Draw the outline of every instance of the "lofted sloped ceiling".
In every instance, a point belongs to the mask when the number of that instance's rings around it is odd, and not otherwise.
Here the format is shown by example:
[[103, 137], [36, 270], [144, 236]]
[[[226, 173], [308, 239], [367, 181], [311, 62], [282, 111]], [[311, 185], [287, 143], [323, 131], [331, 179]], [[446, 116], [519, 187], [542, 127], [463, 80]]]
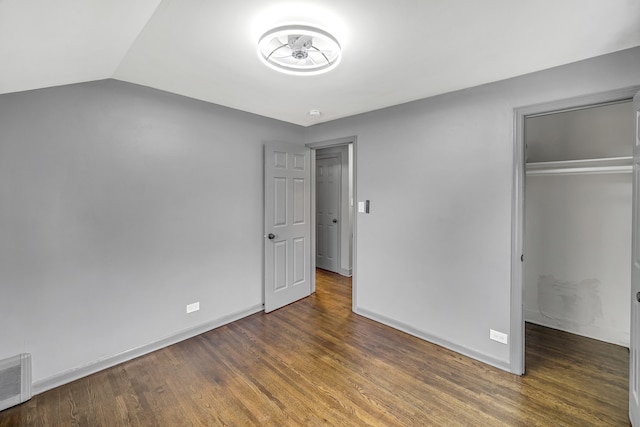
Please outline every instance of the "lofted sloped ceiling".
[[[135, 83], [305, 126], [557, 66], [640, 45], [640, 0], [344, 0], [288, 1], [256, 0], [229, 1], [213, 0], [0, 0], [0, 94], [108, 78]], [[334, 70], [324, 75], [299, 77], [281, 74], [262, 65], [256, 53], [256, 43], [261, 34], [274, 26], [296, 22], [319, 26], [336, 35], [343, 48], [343, 62]], [[320, 117], [308, 116], [311, 109], [321, 110]]]

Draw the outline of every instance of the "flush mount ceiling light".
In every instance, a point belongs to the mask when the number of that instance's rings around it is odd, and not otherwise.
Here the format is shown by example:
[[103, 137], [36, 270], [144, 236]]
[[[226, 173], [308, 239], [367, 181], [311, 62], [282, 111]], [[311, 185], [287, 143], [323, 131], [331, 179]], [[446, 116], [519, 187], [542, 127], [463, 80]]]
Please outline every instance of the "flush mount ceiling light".
[[268, 31], [260, 38], [258, 45], [258, 52], [260, 59], [268, 66], [283, 73], [298, 75], [314, 75], [326, 72], [337, 66], [341, 58], [341, 49], [337, 39], [327, 32], [314, 27], [302, 25], [289, 25], [278, 27]]

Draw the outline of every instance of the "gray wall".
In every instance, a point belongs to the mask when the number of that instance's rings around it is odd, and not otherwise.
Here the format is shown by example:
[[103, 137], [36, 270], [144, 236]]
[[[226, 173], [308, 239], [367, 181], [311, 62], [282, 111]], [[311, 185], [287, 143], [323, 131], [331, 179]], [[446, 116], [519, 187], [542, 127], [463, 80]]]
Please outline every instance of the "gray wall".
[[[640, 84], [640, 48], [502, 82], [453, 93], [305, 129], [117, 81], [104, 81], [0, 96], [0, 348], [0, 359], [25, 351], [33, 354], [34, 382], [53, 385], [54, 380], [155, 342], [259, 310], [262, 303], [262, 145], [263, 141], [312, 142], [357, 135], [357, 179], [359, 200], [371, 199], [371, 214], [357, 214], [357, 311], [502, 367], [510, 364], [508, 346], [488, 340], [488, 328], [510, 333], [511, 192], [513, 165], [513, 107]], [[201, 311], [186, 316], [185, 304], [201, 302]]]
[[511, 228], [514, 127], [514, 108], [640, 84], [640, 47], [565, 66], [319, 125], [307, 129], [307, 143], [354, 135], [358, 137], [356, 157], [358, 200], [371, 199], [371, 214], [357, 213], [356, 261], [357, 295], [356, 308], [358, 312], [506, 369], [510, 366], [509, 346], [489, 340], [489, 328], [510, 334], [511, 248]]
[[[304, 128], [130, 84], [109, 80], [0, 96], [0, 325], [0, 359], [23, 352], [33, 353], [33, 382], [52, 385], [73, 371], [182, 333], [261, 310], [263, 301], [262, 278], [263, 209], [262, 144], [266, 141], [303, 142]], [[186, 315], [185, 305], [199, 300], [200, 311]]]

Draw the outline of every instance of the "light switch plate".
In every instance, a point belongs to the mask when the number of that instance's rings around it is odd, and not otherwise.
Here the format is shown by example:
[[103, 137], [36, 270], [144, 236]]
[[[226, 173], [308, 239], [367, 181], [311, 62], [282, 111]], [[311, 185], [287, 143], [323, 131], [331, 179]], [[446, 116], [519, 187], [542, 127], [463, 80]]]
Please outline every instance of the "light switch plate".
[[358, 202], [358, 212], [360, 213], [364, 213], [365, 211], [365, 202]]

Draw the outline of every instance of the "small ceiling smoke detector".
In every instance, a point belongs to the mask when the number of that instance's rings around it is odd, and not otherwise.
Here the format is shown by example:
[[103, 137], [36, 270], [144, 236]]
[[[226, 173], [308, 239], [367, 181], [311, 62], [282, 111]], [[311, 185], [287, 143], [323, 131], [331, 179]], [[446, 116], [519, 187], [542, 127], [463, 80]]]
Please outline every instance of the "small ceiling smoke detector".
[[309, 116], [313, 117], [317, 117], [321, 115], [321, 114], [320, 110], [314, 109], [309, 111]]
[[302, 25], [288, 25], [278, 27], [268, 31], [260, 38], [258, 45], [258, 53], [260, 58], [267, 66], [284, 73], [298, 75], [317, 75], [328, 71], [336, 67], [341, 59], [341, 48], [339, 42], [332, 35], [325, 31], [314, 27]]

